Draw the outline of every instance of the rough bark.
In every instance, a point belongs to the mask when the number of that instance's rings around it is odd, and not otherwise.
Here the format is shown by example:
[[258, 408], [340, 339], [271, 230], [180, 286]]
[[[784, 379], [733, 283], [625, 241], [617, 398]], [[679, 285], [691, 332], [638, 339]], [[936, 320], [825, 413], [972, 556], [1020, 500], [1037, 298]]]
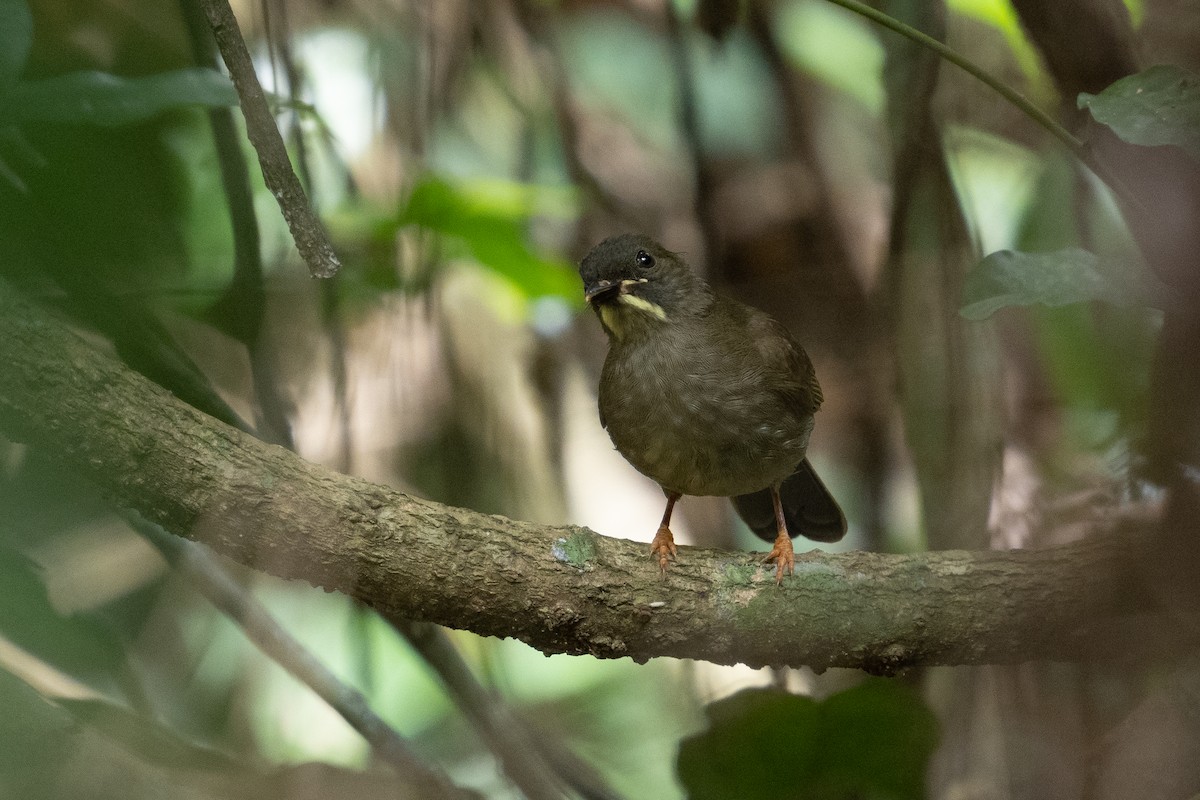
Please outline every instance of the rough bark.
[[602, 657], [687, 657], [727, 664], [841, 666], [886, 673], [911, 665], [1000, 663], [1124, 656], [1145, 645], [1147, 605], [1134, 577], [1148, 540], [1128, 523], [1076, 544], [1043, 550], [890, 555], [863, 552], [800, 555], [794, 576], [778, 589], [756, 554], [681, 547], [677, 564], [661, 579], [641, 543], [603, 537], [583, 528], [536, 525], [425, 501], [309, 463], [280, 447], [265, 444], [192, 409], [91, 345], [0, 282], [0, 429], [16, 439], [55, 453], [102, 488], [114, 502], [253, 568], [353, 596], [391, 619], [425, 620], [486, 635], [517, 638], [547, 653], [589, 653]]

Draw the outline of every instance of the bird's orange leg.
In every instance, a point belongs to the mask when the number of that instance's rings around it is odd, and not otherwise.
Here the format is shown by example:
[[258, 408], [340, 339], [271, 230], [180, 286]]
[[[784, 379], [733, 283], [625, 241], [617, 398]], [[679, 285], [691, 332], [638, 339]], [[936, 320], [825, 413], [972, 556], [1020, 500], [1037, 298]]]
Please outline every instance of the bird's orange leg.
[[674, 505], [681, 495], [673, 492], [666, 492], [667, 504], [661, 523], [651, 543], [651, 557], [657, 559], [661, 573], [665, 575], [669, 561], [675, 558], [677, 549], [673, 539], [673, 535], [669, 528]]
[[770, 490], [777, 524], [777, 537], [771, 551], [764, 559], [764, 563], [774, 561], [776, 565], [776, 573], [775, 578], [777, 585], [781, 584], [784, 574], [794, 574], [794, 549], [788, 531], [779, 493], [779, 487], [775, 486]]

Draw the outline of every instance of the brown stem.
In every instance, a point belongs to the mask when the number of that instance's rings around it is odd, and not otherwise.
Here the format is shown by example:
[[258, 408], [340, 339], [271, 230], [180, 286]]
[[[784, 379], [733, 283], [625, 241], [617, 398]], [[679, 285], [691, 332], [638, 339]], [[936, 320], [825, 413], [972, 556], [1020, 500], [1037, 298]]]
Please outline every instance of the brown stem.
[[228, 0], [201, 0], [222, 56], [238, 93], [250, 140], [257, 154], [266, 185], [275, 197], [299, 251], [314, 277], [331, 278], [341, 267], [323, 225], [313, 210], [291, 165], [284, 143], [255, 72], [252, 59]]

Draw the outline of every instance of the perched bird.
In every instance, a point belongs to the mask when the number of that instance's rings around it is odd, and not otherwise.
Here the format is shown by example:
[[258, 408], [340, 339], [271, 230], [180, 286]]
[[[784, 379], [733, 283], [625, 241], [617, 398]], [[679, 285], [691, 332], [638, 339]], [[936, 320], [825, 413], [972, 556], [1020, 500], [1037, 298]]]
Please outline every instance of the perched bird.
[[579, 265], [586, 300], [596, 312], [608, 336], [609, 348], [600, 379], [598, 397], [600, 420], [618, 451], [638, 470], [658, 483], [666, 495], [666, 509], [650, 550], [663, 573], [677, 552], [669, 525], [675, 503], [683, 495], [728, 496], [753, 532], [775, 545], [764, 561], [776, 563], [776, 583], [795, 569], [791, 537], [798, 534], [823, 542], [839, 541], [847, 529], [844, 515], [805, 457], [822, 394], [809, 357], [782, 325], [766, 314], [717, 294], [680, 257], [644, 235], [624, 234], [603, 240]]

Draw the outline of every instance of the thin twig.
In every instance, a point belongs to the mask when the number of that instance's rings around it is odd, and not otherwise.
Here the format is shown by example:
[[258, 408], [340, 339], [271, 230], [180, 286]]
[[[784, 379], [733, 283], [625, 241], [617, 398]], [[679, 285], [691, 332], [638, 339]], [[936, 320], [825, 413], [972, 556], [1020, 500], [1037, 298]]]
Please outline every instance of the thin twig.
[[827, 0], [832, 3], [865, 17], [935, 52], [942, 58], [960, 68], [994, 90], [1060, 141], [1072, 154], [1101, 180], [1124, 202], [1134, 209], [1144, 213], [1146, 209], [1141, 200], [1115, 175], [1096, 160], [1084, 142], [1070, 132], [1026, 97], [944, 43], [900, 21], [857, 0]]
[[366, 739], [377, 756], [394, 767], [406, 779], [418, 781], [429, 788], [432, 797], [462, 798], [474, 795], [455, 786], [442, 771], [427, 764], [413, 753], [407, 741], [372, 710], [363, 694], [340, 680], [291, 635], [245, 587], [238, 583], [207, 549], [200, 545], [174, 536], [131, 510], [124, 515], [128, 522], [155, 547], [215, 606], [234, 621], [253, 644], [326, 702]]
[[[352, 473], [354, 456], [347, 389], [348, 384], [346, 335], [340, 317], [340, 291], [336, 282], [330, 281], [321, 284], [321, 311], [322, 321], [330, 346], [330, 364], [333, 375], [335, 403], [340, 433], [337, 466], [340, 471]], [[265, 19], [277, 21], [274, 28], [269, 30], [268, 39], [272, 49], [280, 64], [288, 101], [293, 108], [300, 108], [302, 103], [301, 92], [303, 77], [295, 59], [291, 42], [291, 28], [288, 16], [288, 0], [264, 0], [262, 11]], [[287, 136], [294, 152], [297, 170], [302, 184], [310, 194], [315, 192], [314, 176], [309, 164], [308, 147], [301, 127], [299, 114], [295, 113], [289, 115]]]
[[568, 763], [571, 754], [558, 752], [552, 743], [535, 740], [525, 724], [518, 719], [479, 682], [450, 639], [440, 627], [425, 622], [399, 621], [392, 624], [436, 672], [460, 709], [466, 714], [480, 736], [501, 761], [505, 773], [530, 800], [549, 800], [565, 797], [567, 784], [588, 798], [615, 798], [619, 796], [592, 775], [585, 775], [579, 765]]
[[[274, 353], [264, 344], [261, 336], [266, 300], [257, 218], [246, 162], [231, 110], [221, 107], [209, 109], [208, 115], [229, 215], [234, 251], [234, 268], [232, 281], [212, 309], [217, 324], [243, 344], [248, 350], [252, 364], [252, 379], [261, 414], [256, 427], [257, 435], [293, 450], [293, 440], [285, 399], [279, 390], [279, 382], [272, 377], [276, 374]], [[202, 66], [217, 66], [218, 54], [203, 12], [198, 0], [181, 0], [181, 7], [195, 61]]]
[[937, 53], [940, 57], [964, 70], [994, 90], [1035, 121], [1067, 147], [1080, 160], [1088, 162], [1088, 155], [1084, 143], [1068, 131], [1055, 120], [1026, 97], [944, 43], [899, 20], [856, 0], [827, 0], [832, 3], [865, 17]]
[[313, 210], [290, 162], [284, 143], [255, 72], [250, 54], [228, 0], [200, 0], [238, 94], [246, 124], [248, 136], [257, 153], [266, 185], [276, 198], [298, 250], [314, 277], [329, 278], [341, 268], [323, 225]]

